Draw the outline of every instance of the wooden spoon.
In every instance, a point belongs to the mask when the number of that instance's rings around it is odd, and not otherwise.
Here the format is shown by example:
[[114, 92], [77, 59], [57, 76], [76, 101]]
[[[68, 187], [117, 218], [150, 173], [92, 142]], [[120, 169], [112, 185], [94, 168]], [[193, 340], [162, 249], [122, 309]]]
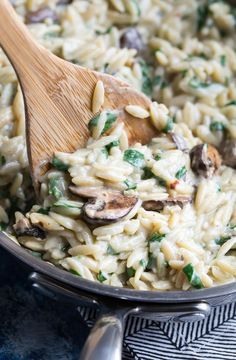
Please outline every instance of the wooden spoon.
[[26, 134], [28, 154], [33, 182], [36, 186], [40, 176], [45, 170], [45, 164], [49, 162], [55, 151], [72, 152], [78, 148], [84, 147], [89, 136], [88, 123], [95, 114], [91, 112], [91, 101], [94, 89], [98, 80], [102, 80], [105, 88], [105, 100], [103, 109], [120, 109], [119, 121], [124, 121], [130, 144], [135, 142], [148, 143], [156, 133], [150, 122], [150, 118], [143, 120], [132, 117], [123, 110], [127, 104], [137, 104], [147, 109], [150, 105], [150, 100], [127, 84], [109, 75], [97, 72], [72, 64], [57, 57], [41, 46], [34, 40], [26, 27], [21, 21], [10, 4], [8, 0], [0, 0], [0, 12], [1, 16], [0, 27], [0, 43], [7, 55], [16, 72], [20, 83], [24, 98], [26, 118]]

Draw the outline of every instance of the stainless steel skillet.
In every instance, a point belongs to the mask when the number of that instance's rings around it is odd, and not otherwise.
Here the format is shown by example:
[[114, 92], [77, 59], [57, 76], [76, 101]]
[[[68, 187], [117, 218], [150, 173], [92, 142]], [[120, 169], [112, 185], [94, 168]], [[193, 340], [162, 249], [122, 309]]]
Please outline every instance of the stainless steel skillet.
[[[9, 238], [6, 234], [0, 232], [0, 245], [22, 261], [29, 265], [32, 269], [32, 273], [30, 277], [34, 287], [42, 291], [46, 294], [52, 293], [54, 296], [61, 295], [78, 303], [84, 301], [93, 306], [100, 308], [100, 316], [95, 325], [86, 343], [80, 358], [82, 360], [121, 360], [123, 325], [125, 319], [128, 314], [138, 314], [148, 318], [181, 321], [199, 321], [205, 318], [209, 314], [211, 307], [221, 304], [231, 302], [236, 300], [236, 282], [229, 284], [208, 289], [195, 290], [186, 292], [182, 291], [161, 292], [141, 291], [129, 289], [112, 287], [96, 283], [77, 277], [70, 273], [55, 267], [34, 257], [28, 252], [12, 241]], [[236, 0], [232, 0], [228, 3], [236, 4]]]
[[204, 319], [209, 314], [211, 307], [221, 304], [232, 302], [236, 299], [236, 282], [208, 289], [195, 290], [191, 291], [174, 291], [166, 292], [144, 291], [121, 288], [104, 285], [80, 278], [70, 273], [60, 269], [48, 263], [36, 258], [9, 238], [5, 233], [0, 233], [0, 245], [33, 269], [29, 279], [33, 282], [34, 287], [47, 295], [51, 293], [53, 297], [61, 296], [65, 299], [78, 303], [85, 302], [95, 307], [100, 309], [100, 316], [89, 336], [82, 352], [80, 360], [121, 360], [123, 327], [126, 316], [130, 314], [137, 315], [157, 320], [192, 321], [199, 321]]

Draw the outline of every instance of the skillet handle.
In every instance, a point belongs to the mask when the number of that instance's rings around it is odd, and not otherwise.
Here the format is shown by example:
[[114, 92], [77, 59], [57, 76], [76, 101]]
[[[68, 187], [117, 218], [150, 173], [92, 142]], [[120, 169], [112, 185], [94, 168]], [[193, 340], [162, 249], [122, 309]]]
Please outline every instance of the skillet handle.
[[118, 310], [115, 312], [106, 313], [100, 316], [92, 330], [89, 335], [80, 356], [80, 360], [103, 360], [107, 359], [112, 360], [121, 360], [122, 354], [123, 328], [124, 310]]

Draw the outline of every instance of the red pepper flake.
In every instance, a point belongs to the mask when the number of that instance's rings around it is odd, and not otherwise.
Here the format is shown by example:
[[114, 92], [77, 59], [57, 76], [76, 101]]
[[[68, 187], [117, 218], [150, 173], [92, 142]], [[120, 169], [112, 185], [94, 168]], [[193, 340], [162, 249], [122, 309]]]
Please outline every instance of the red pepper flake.
[[170, 184], [170, 189], [175, 189], [176, 187], [179, 183], [179, 182], [180, 181], [176, 180]]

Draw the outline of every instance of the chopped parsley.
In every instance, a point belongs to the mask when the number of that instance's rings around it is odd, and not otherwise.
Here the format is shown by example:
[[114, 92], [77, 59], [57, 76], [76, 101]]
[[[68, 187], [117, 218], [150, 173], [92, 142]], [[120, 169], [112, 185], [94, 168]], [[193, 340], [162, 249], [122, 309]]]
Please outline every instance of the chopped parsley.
[[100, 270], [97, 276], [97, 280], [102, 283], [106, 280], [107, 280], [107, 279], [103, 272], [101, 271]]
[[136, 150], [132, 149], [126, 149], [124, 153], [123, 160], [127, 162], [136, 167], [137, 167], [141, 168], [144, 164], [144, 155], [140, 152]]
[[230, 236], [222, 236], [217, 238], [216, 237], [215, 242], [216, 244], [221, 246], [222, 245], [226, 242], [232, 237]]
[[161, 234], [157, 232], [154, 232], [148, 239], [149, 242], [161, 242], [166, 235], [167, 234]]
[[177, 179], [181, 179], [184, 178], [187, 172], [187, 170], [185, 166], [184, 166], [178, 170], [175, 175], [175, 176]]
[[190, 263], [183, 268], [183, 271], [187, 278], [190, 283], [194, 288], [199, 289], [203, 288], [203, 285], [199, 276], [195, 271], [193, 265]]
[[223, 131], [225, 130], [225, 126], [222, 122], [218, 121], [214, 121], [216, 122], [212, 122], [210, 125], [210, 130], [213, 132], [219, 131]]
[[136, 272], [136, 270], [132, 267], [128, 268], [127, 266], [126, 271], [129, 278], [134, 277], [134, 276]]
[[124, 182], [124, 183], [126, 187], [125, 191], [126, 190], [135, 190], [137, 188], [137, 184], [132, 182], [128, 179], [127, 178]]

